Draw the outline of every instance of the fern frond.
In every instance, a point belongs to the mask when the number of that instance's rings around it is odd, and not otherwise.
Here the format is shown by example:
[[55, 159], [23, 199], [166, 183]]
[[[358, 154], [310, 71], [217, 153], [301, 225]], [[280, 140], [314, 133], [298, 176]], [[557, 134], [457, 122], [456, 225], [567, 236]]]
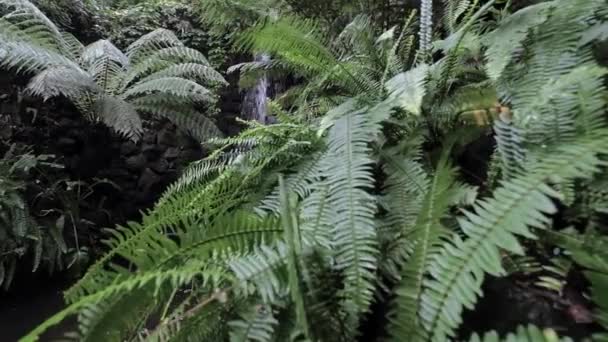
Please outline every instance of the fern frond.
[[210, 91], [201, 85], [193, 81], [184, 78], [176, 77], [163, 77], [161, 78], [153, 79], [136, 84], [125, 91], [122, 95], [122, 97], [127, 99], [144, 95], [149, 95], [155, 93], [161, 93], [168, 94], [179, 97], [186, 97], [195, 99], [201, 101], [210, 101]]
[[159, 50], [174, 47], [182, 47], [183, 43], [179, 39], [172, 31], [165, 29], [159, 28], [141, 37], [126, 48], [126, 54], [133, 63], [136, 64], [146, 56], [151, 55]]
[[181, 64], [174, 65], [143, 78], [141, 82], [167, 77], [176, 77], [196, 80], [202, 83], [215, 83], [227, 85], [227, 82], [221, 74], [209, 66], [195, 63], [179, 63]]
[[425, 290], [422, 297], [422, 309], [419, 314], [427, 334], [426, 340], [443, 340], [454, 335], [454, 329], [461, 323], [463, 307], [472, 308], [481, 292], [481, 286], [485, 273], [496, 275], [504, 274], [499, 251], [503, 249], [511, 253], [520, 254], [524, 251], [515, 236], [534, 238], [530, 228], [543, 228], [551, 220], [546, 215], [555, 212], [555, 207], [549, 198], [557, 195], [546, 183], [550, 178], [569, 179], [587, 177], [598, 171], [598, 166], [602, 163], [596, 155], [606, 153], [608, 138], [603, 133], [596, 138], [584, 138], [567, 145], [561, 145], [543, 158], [523, 175], [506, 182], [494, 192], [493, 198], [479, 201], [474, 207], [475, 213], [465, 212], [466, 218], [460, 219], [460, 225], [467, 238], [463, 240], [459, 235], [454, 235], [452, 242], [447, 245], [430, 268], [433, 279], [424, 282]]
[[525, 150], [523, 144], [524, 143], [523, 139], [522, 132], [511, 123], [501, 119], [495, 121], [494, 128], [497, 147], [497, 151], [501, 161], [502, 176], [506, 179], [510, 179], [521, 172], [524, 164], [525, 156]]
[[123, 277], [114, 279], [111, 284], [102, 289], [82, 298], [71, 304], [66, 308], [53, 316], [20, 340], [24, 342], [37, 341], [41, 335], [48, 329], [64, 320], [67, 317], [87, 308], [92, 304], [99, 303], [115, 296], [133, 291], [151, 285], [155, 286], [153, 293], [160, 290], [163, 285], [169, 284], [174, 288], [191, 283], [194, 279], [198, 279], [202, 280], [203, 284], [217, 284], [221, 279], [225, 279], [227, 275], [225, 272], [214, 270], [207, 270], [201, 262], [192, 260], [188, 263], [178, 268], [169, 270], [144, 272], [128, 278]]
[[97, 98], [94, 104], [93, 109], [97, 116], [108, 126], [114, 129], [118, 132], [133, 140], [137, 140], [141, 135], [143, 133], [142, 122], [134, 106], [127, 102], [115, 97], [107, 96], [102, 96]]
[[411, 250], [407, 260], [401, 272], [402, 277], [398, 288], [395, 292], [397, 296], [392, 313], [392, 327], [390, 331], [395, 341], [400, 341], [407, 336], [411, 341], [421, 340], [424, 335], [424, 330], [421, 325], [417, 314], [421, 308], [423, 285], [426, 273], [435, 258], [439, 254], [442, 243], [449, 235], [449, 231], [441, 222], [449, 207], [455, 190], [454, 170], [442, 160], [437, 168], [423, 200], [421, 207], [413, 227], [404, 232]]
[[330, 130], [328, 138], [328, 149], [320, 162], [326, 179], [320, 184], [321, 188], [327, 185], [327, 203], [331, 203], [329, 209], [332, 228], [332, 247], [336, 260], [336, 267], [343, 272], [345, 278], [343, 291], [341, 295], [344, 300], [343, 305], [351, 315], [351, 324], [357, 325], [358, 315], [367, 310], [373, 298], [375, 272], [377, 268], [376, 259], [378, 254], [374, 216], [376, 209], [375, 199], [366, 191], [373, 189], [372, 162], [369, 156], [370, 150], [368, 143], [379, 129], [378, 125], [368, 117], [369, 113], [365, 109], [349, 113], [338, 119]]
[[177, 127], [190, 134], [199, 141], [203, 141], [210, 138], [221, 137], [223, 134], [212, 120], [205, 116], [204, 114], [192, 109], [192, 106], [186, 106], [178, 104], [164, 103], [166, 104], [150, 105], [135, 104], [135, 107], [141, 112], [151, 114], [157, 117], [165, 118], [174, 123]]
[[122, 88], [123, 90], [142, 78], [168, 67], [181, 63], [193, 63], [208, 66], [210, 65], [206, 57], [199, 51], [183, 46], [179, 46], [161, 49], [142, 60], [136, 63], [132, 63], [132, 67], [126, 73], [122, 82]]
[[241, 320], [234, 320], [228, 323], [230, 330], [230, 342], [250, 341], [263, 342], [268, 342], [273, 341], [275, 330], [279, 323], [274, 314], [271, 306], [261, 304], [259, 305], [253, 305], [240, 315]]
[[501, 342], [499, 341], [511, 342], [572, 342], [572, 339], [568, 338], [559, 338], [556, 332], [550, 329], [541, 330], [538, 328], [532, 325], [525, 327], [518, 327], [517, 332], [508, 334], [505, 338], [500, 338], [496, 332], [491, 332], [487, 333], [481, 337], [476, 334], [470, 338], [469, 342]]
[[318, 32], [317, 27], [310, 21], [303, 20], [296, 18], [283, 18], [275, 22], [259, 24], [244, 34], [240, 39], [240, 44], [242, 48], [252, 50], [256, 52], [263, 52], [277, 55], [286, 60], [300, 70], [294, 70], [300, 73], [314, 73], [325, 72], [338, 62], [332, 53], [323, 43], [325, 40]]
[[41, 11], [32, 3], [28, 0], [1, 0], [0, 5], [9, 8], [9, 12], [2, 16], [2, 20], [14, 27], [13, 33], [17, 35], [19, 41], [39, 47], [47, 49], [56, 53], [62, 54], [67, 47], [63, 39], [63, 35], [54, 23]]
[[41, 97], [45, 100], [59, 96], [64, 96], [72, 100], [80, 98], [83, 94], [88, 92], [97, 93], [101, 90], [96, 82], [86, 73], [80, 69], [76, 69], [65, 66], [58, 66], [54, 67], [50, 67], [41, 72], [31, 79], [26, 89], [33, 95]]
[[97, 61], [101, 58], [107, 58], [114, 62], [118, 63], [123, 67], [127, 67], [129, 64], [129, 60], [127, 56], [109, 41], [103, 39], [95, 42], [85, 47], [79, 59], [79, 61], [84, 68], [87, 69]]
[[496, 80], [499, 79], [505, 67], [509, 64], [513, 57], [521, 53], [522, 45], [530, 30], [544, 23], [548, 18], [553, 8], [558, 5], [556, 1], [549, 1], [526, 7], [511, 15], [501, 22], [497, 29], [484, 36], [482, 43], [487, 46], [486, 55], [487, 61], [486, 67], [489, 78]]

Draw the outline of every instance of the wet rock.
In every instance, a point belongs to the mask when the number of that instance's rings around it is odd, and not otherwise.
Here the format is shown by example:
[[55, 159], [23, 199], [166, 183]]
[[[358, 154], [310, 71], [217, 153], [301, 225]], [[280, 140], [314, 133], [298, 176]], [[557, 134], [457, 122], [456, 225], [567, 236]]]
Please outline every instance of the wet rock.
[[121, 155], [130, 156], [138, 152], [138, 148], [136, 144], [131, 141], [127, 141], [122, 143], [120, 147], [120, 151]]
[[149, 194], [153, 188], [157, 185], [162, 181], [161, 177], [157, 174], [150, 168], [146, 168], [141, 175], [138, 181], [138, 188], [141, 189], [144, 194]]
[[178, 144], [176, 133], [168, 128], [165, 128], [159, 132], [157, 138], [158, 145], [159, 144], [164, 145], [169, 147], [173, 147], [177, 146], [177, 142]]
[[70, 153], [75, 153], [77, 149], [77, 142], [75, 139], [67, 137], [63, 137], [58, 139], [57, 144], [59, 149], [65, 153], [72, 154]]
[[148, 161], [153, 161], [157, 160], [160, 156], [162, 152], [162, 151], [157, 145], [153, 144], [144, 144], [142, 148], [142, 152]]
[[163, 157], [168, 160], [173, 160], [177, 159], [180, 155], [180, 151], [178, 148], [174, 147], [171, 147], [167, 149], [164, 154]]
[[169, 168], [169, 163], [167, 160], [160, 158], [162, 159], [159, 159], [155, 162], [150, 165], [150, 168], [156, 172], [161, 174], [167, 172], [167, 171]]
[[151, 132], [145, 132], [143, 136], [142, 141], [147, 144], [155, 144], [156, 142], [156, 134], [155, 134]]
[[146, 158], [143, 154], [139, 154], [134, 156], [133, 156], [126, 159], [125, 163], [127, 168], [132, 171], [138, 171], [142, 170], [146, 166], [146, 162], [147, 162]]

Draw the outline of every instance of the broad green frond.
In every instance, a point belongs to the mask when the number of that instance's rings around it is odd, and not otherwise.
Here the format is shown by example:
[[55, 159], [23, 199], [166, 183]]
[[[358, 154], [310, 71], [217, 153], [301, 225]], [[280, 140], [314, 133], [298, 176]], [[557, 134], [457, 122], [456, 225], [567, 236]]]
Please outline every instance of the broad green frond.
[[99, 119], [113, 129], [131, 139], [136, 140], [140, 137], [143, 132], [141, 119], [138, 114], [135, 107], [131, 104], [118, 98], [109, 96], [102, 96], [97, 98], [94, 104], [93, 109]]
[[144, 58], [156, 52], [165, 48], [176, 47], [182, 47], [183, 43], [179, 39], [172, 31], [165, 29], [159, 28], [141, 37], [126, 48], [126, 54], [129, 58], [129, 60], [136, 64]]
[[167, 77], [177, 77], [197, 80], [198, 82], [205, 83], [217, 83], [227, 85], [226, 81], [221, 74], [209, 66], [195, 63], [181, 63], [169, 67], [160, 71], [154, 73], [141, 80], [144, 82], [155, 79]]
[[397, 75], [386, 83], [386, 87], [389, 94], [388, 101], [399, 106], [415, 115], [420, 115], [423, 97], [426, 93], [425, 85], [428, 71], [428, 65], [422, 64], [415, 68], [403, 73]]
[[301, 69], [296, 71], [301, 73], [310, 72], [315, 73], [328, 71], [332, 66], [336, 65], [337, 61], [331, 51], [323, 44], [324, 40], [312, 22], [294, 18], [284, 18], [275, 22], [258, 24], [247, 33], [243, 35], [240, 41], [241, 47], [260, 52], [275, 54]]
[[249, 294], [253, 285], [255, 291], [260, 297], [264, 303], [272, 303], [279, 298], [287, 294], [287, 274], [286, 270], [288, 247], [283, 243], [279, 243], [275, 246], [260, 246], [257, 250], [250, 254], [245, 256], [236, 258], [230, 262], [230, 268], [239, 281], [238, 286], [234, 291], [237, 293]]
[[530, 326], [526, 327], [518, 327], [517, 332], [508, 334], [505, 338], [500, 338], [496, 332], [491, 332], [487, 333], [481, 337], [479, 335], [475, 335], [468, 341], [473, 342], [502, 342], [500, 341], [509, 342], [572, 342], [571, 338], [559, 338], [556, 332], [550, 329], [541, 330], [534, 326]]
[[515, 55], [521, 54], [522, 44], [528, 35], [530, 30], [544, 23], [549, 16], [552, 9], [559, 4], [555, 1], [549, 1], [526, 7], [515, 13], [507, 17], [496, 30], [484, 36], [482, 42], [488, 46], [486, 53], [486, 57], [488, 60], [486, 64], [488, 75], [491, 79], [497, 80], [501, 75], [503, 70]]
[[155, 116], [165, 118], [171, 121], [179, 128], [190, 134], [199, 141], [203, 141], [210, 138], [221, 137], [222, 133], [212, 120], [205, 116], [204, 114], [192, 109], [192, 106], [186, 106], [175, 103], [173, 104], [169, 102], [165, 104], [151, 105], [146, 105], [136, 104], [135, 106], [138, 111], [151, 114]]
[[201, 85], [193, 81], [179, 77], [160, 77], [162, 78], [153, 79], [139, 83], [128, 89], [121, 96], [126, 99], [144, 95], [148, 95], [156, 93], [160, 93], [169, 94], [174, 96], [191, 98], [200, 101], [206, 101], [210, 100], [210, 91]]
[[82, 65], [86, 68], [93, 64], [98, 60], [102, 58], [107, 58], [119, 64], [124, 67], [127, 67], [129, 63], [128, 57], [121, 52], [117, 47], [113, 45], [110, 41], [102, 39], [95, 42], [85, 47], [79, 60]]
[[372, 302], [378, 250], [374, 217], [376, 210], [375, 200], [369, 193], [373, 188], [371, 150], [368, 144], [380, 127], [370, 119], [371, 113], [365, 110], [351, 112], [338, 119], [328, 134], [328, 149], [320, 161], [326, 179], [319, 184], [320, 189], [327, 185], [327, 200], [332, 230], [332, 247], [336, 260], [336, 267], [345, 274], [344, 287], [341, 295], [345, 309], [351, 314], [351, 324], [357, 324], [358, 315], [365, 312]]
[[99, 86], [94, 81], [91, 76], [80, 69], [76, 69], [65, 66], [59, 66], [55, 67], [50, 67], [41, 72], [31, 79], [27, 88], [33, 95], [41, 97], [45, 100], [59, 96], [64, 96], [70, 99], [78, 99], [85, 93], [89, 92], [96, 93], [100, 90]]
[[546, 154], [524, 174], [509, 181], [503, 182], [501, 187], [495, 191], [492, 198], [478, 201], [474, 208], [474, 212], [465, 211], [465, 217], [458, 221], [467, 238], [454, 235], [451, 243], [447, 244], [429, 269], [433, 279], [425, 281], [420, 316], [426, 332], [426, 341], [442, 340], [454, 336], [454, 330], [461, 324], [463, 307], [472, 308], [481, 292], [481, 286], [485, 273], [497, 276], [505, 273], [501, 263], [500, 250], [518, 254], [524, 253], [516, 236], [534, 238], [530, 228], [543, 229], [550, 220], [547, 215], [555, 212], [555, 207], [550, 198], [557, 194], [547, 183], [551, 179], [562, 180], [591, 177], [602, 163], [597, 154], [606, 154], [608, 147], [608, 137], [603, 131], [599, 136], [579, 139], [567, 145], [559, 145], [551, 154]]
[[261, 304], [259, 305], [252, 305], [241, 315], [240, 320], [235, 320], [228, 323], [230, 330], [230, 342], [244, 342], [248, 341], [265, 342], [273, 341], [275, 330], [279, 323], [273, 312], [273, 310], [271, 306]]
[[48, 329], [57, 324], [66, 318], [93, 304], [102, 302], [114, 296], [136, 290], [150, 285], [154, 285], [157, 291], [165, 284], [171, 284], [172, 287], [177, 287], [188, 284], [195, 279], [199, 279], [206, 283], [214, 284], [226, 277], [225, 273], [212, 270], [206, 270], [204, 265], [199, 261], [192, 261], [175, 269], [170, 270], [143, 272], [135, 276], [121, 279], [117, 278], [109, 285], [103, 289], [92, 294], [81, 298], [50, 318], [19, 341], [24, 342], [37, 341], [41, 335]]
[[[28, 0], [0, 0], [0, 6], [5, 6], [9, 8], [9, 12], [2, 16], [2, 20], [11, 25], [17, 30], [12, 32], [17, 34], [19, 40], [24, 43], [48, 49], [56, 53], [63, 53], [67, 47], [64, 42], [62, 34], [55, 24], [49, 19], [33, 4]], [[0, 23], [0, 28], [4, 25]]]
[[502, 176], [507, 180], [519, 174], [522, 170], [526, 156], [526, 152], [524, 146], [523, 147], [524, 142], [521, 130], [517, 128], [508, 120], [499, 119], [495, 121], [494, 128], [497, 147], [497, 151], [501, 164]]
[[[519, 127], [526, 128], [530, 127], [534, 130], [550, 129], [551, 133], [532, 134], [533, 143], [546, 143], [544, 139], [550, 139], [569, 134], [573, 131], [572, 122], [572, 110], [579, 106], [576, 93], [594, 67], [589, 65], [593, 58], [590, 46], [580, 46], [580, 36], [588, 26], [594, 12], [603, 5], [603, 1], [595, 0], [576, 0], [572, 1], [561, 1], [555, 6], [549, 19], [545, 21], [531, 37], [535, 40], [526, 53], [527, 58], [524, 64], [512, 64], [505, 69], [498, 93], [509, 94], [514, 110], [514, 121]], [[570, 91], [564, 99], [556, 98], [556, 93]]]
[[137, 63], [132, 65], [122, 80], [122, 89], [125, 89], [133, 83], [151, 74], [180, 63], [194, 63], [207, 66], [210, 65], [207, 59], [203, 54], [196, 50], [182, 46], [163, 48]]
[[[451, 200], [456, 189], [454, 170], [442, 161], [435, 171], [435, 174], [422, 201], [420, 210], [413, 226], [403, 233], [411, 251], [401, 271], [401, 280], [398, 288], [395, 292], [397, 296], [392, 313], [392, 326], [390, 332], [394, 341], [402, 341], [406, 339], [413, 341], [423, 340], [424, 332], [418, 316], [421, 307], [423, 284], [430, 265], [434, 262], [435, 258], [439, 253], [442, 245], [449, 235], [449, 231], [441, 222], [451, 204]], [[394, 208], [394, 210], [406, 210], [406, 208]]]
[[41, 49], [26, 42], [14, 41], [3, 41], [1, 34], [0, 41], [1, 45], [0, 52], [0, 65], [2, 68], [11, 69], [18, 73], [32, 73], [39, 72], [51, 66], [59, 66], [63, 65], [67, 67], [77, 69], [78, 65], [66, 57], [51, 50]]

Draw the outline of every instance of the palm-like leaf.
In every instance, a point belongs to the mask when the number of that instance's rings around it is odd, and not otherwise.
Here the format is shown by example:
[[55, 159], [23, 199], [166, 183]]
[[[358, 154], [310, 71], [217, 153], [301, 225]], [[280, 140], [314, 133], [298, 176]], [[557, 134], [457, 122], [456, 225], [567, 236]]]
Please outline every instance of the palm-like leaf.
[[[46, 98], [64, 96], [73, 101], [86, 117], [102, 122], [130, 139], [138, 139], [142, 132], [140, 113], [154, 114], [166, 118], [195, 135], [199, 139], [219, 135], [219, 131], [212, 121], [195, 109], [199, 103], [212, 103], [211, 92], [200, 83], [215, 85], [226, 83], [222, 76], [210, 66], [207, 60], [200, 52], [184, 47], [182, 42], [170, 31], [162, 29], [156, 30], [142, 37], [131, 45], [125, 55], [109, 41], [101, 40], [84, 47], [72, 36], [61, 31], [29, 1], [1, 0], [0, 5], [8, 7], [8, 12], [0, 17], [0, 66], [20, 72], [35, 74], [28, 87], [32, 94]], [[152, 107], [147, 99], [156, 95], [159, 107]]]

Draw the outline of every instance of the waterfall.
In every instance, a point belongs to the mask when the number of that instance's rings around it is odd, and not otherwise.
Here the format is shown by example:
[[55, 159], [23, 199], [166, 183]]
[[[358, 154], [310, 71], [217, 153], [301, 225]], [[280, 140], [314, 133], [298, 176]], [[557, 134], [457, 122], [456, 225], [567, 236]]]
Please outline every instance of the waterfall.
[[[270, 82], [268, 76], [264, 73], [257, 81], [256, 85], [246, 93], [242, 106], [242, 110], [244, 118], [257, 121], [264, 124], [268, 123], [267, 106], [267, 99]], [[266, 54], [260, 54], [255, 56], [255, 61], [257, 62], [266, 63], [270, 61], [270, 56]]]

